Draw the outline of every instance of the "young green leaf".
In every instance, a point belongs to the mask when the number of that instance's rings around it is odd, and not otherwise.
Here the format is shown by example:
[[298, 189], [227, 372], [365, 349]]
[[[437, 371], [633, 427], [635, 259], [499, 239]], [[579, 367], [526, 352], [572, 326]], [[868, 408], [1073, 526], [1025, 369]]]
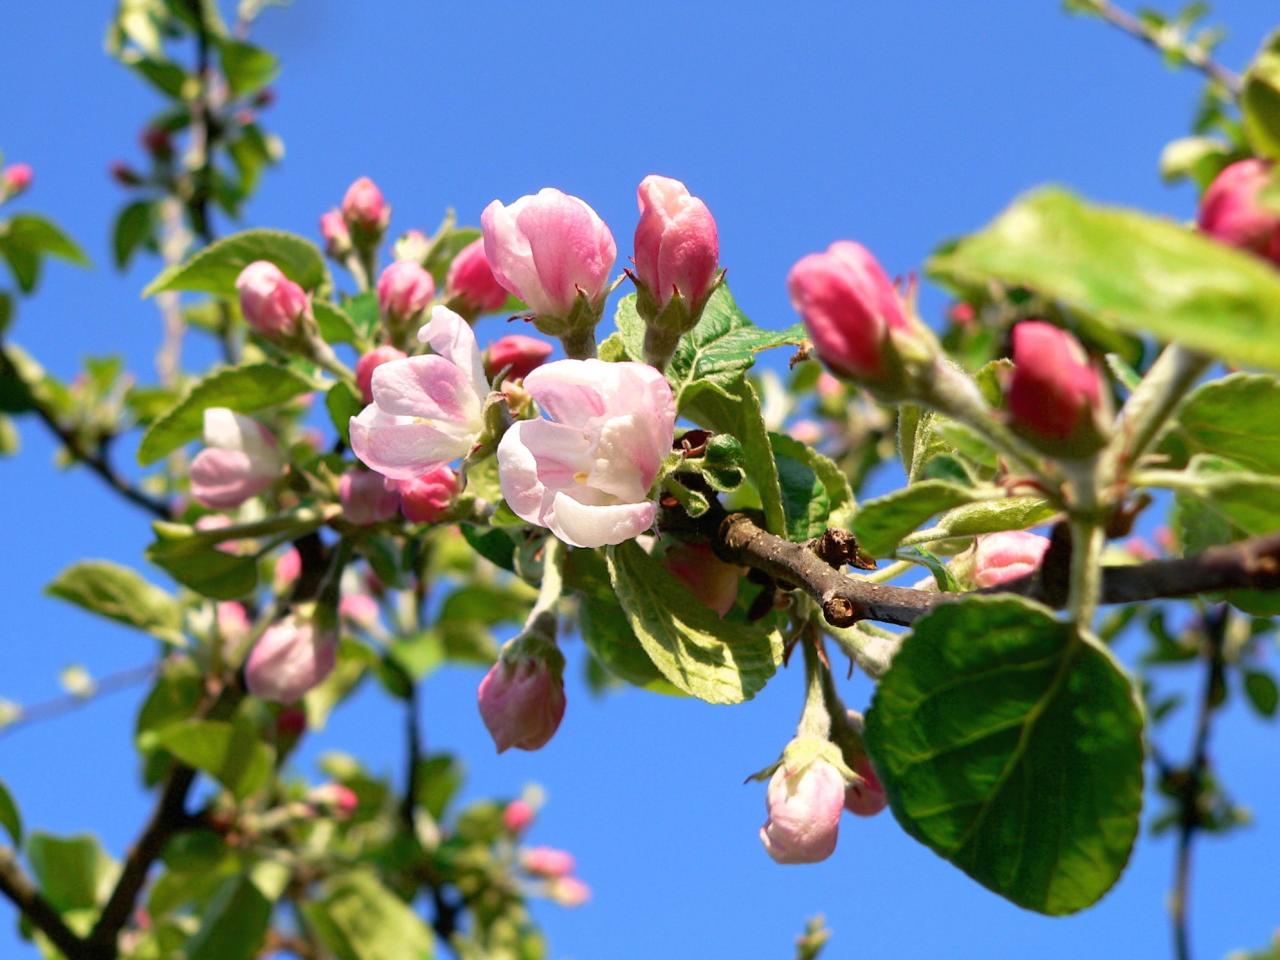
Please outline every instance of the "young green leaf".
[[83, 561], [64, 570], [45, 588], [46, 592], [106, 618], [143, 630], [174, 646], [186, 646], [182, 631], [182, 608], [175, 598], [145, 580], [131, 569], [106, 561]]
[[21, 844], [22, 836], [22, 825], [19, 810], [11, 794], [4, 783], [0, 780], [0, 824], [8, 834], [15, 846]]
[[923, 480], [900, 490], [863, 503], [854, 521], [853, 531], [862, 550], [873, 556], [881, 557], [890, 555], [902, 539], [935, 514], [979, 499], [980, 495], [974, 490], [942, 480]]
[[1250, 469], [1264, 473], [1280, 473], [1280, 389], [1280, 380], [1273, 376], [1237, 373], [1202, 385], [1188, 396], [1178, 413], [1177, 418], [1192, 449], [1231, 459]]
[[383, 885], [375, 874], [361, 869], [338, 874], [328, 880], [319, 898], [304, 903], [301, 909], [308, 925], [337, 960], [429, 960], [434, 954], [434, 940], [426, 925], [408, 905]]
[[331, 286], [331, 279], [321, 251], [311, 241], [287, 232], [264, 229], [254, 229], [229, 236], [202, 249], [186, 262], [166, 268], [143, 291], [144, 298], [168, 291], [195, 291], [211, 293], [230, 298], [235, 296], [235, 281], [246, 265], [258, 260], [270, 260], [289, 278], [308, 290], [323, 290]]
[[188, 765], [209, 774], [220, 782], [239, 799], [243, 799], [263, 785], [272, 773], [275, 755], [274, 750], [262, 741], [253, 724], [242, 718], [235, 722], [200, 720], [186, 720], [155, 732], [154, 742]]

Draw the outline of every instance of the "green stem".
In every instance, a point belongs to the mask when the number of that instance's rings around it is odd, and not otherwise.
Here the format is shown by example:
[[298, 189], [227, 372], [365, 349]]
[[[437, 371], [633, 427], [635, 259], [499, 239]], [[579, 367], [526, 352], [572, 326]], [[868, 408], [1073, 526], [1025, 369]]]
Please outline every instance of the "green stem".
[[1156, 443], [1179, 404], [1211, 362], [1207, 357], [1177, 344], [1170, 344], [1163, 351], [1147, 372], [1122, 409], [1115, 433], [1103, 457], [1104, 482], [1109, 482], [1126, 472]]
[[566, 551], [563, 543], [551, 535], [546, 541], [544, 547], [543, 572], [538, 595], [526, 621], [524, 632], [539, 634], [554, 641], [558, 626], [557, 605], [563, 593], [563, 567]]
[[1071, 546], [1070, 573], [1068, 592], [1068, 611], [1080, 631], [1089, 631], [1101, 594], [1102, 577], [1101, 556], [1107, 538], [1099, 514], [1099, 462], [1096, 458], [1080, 462], [1069, 462], [1066, 466], [1070, 473], [1072, 501], [1070, 514]]
[[566, 354], [569, 359], [588, 359], [596, 357], [597, 349], [594, 329], [589, 327], [584, 329], [577, 329], [566, 332], [560, 338]]
[[810, 630], [806, 629], [805, 634], [800, 643], [803, 649], [806, 681], [806, 695], [804, 707], [800, 721], [797, 727], [797, 737], [811, 736], [825, 740], [829, 737], [831, 726], [831, 719], [826, 703], [822, 676], [826, 669], [821, 662]]

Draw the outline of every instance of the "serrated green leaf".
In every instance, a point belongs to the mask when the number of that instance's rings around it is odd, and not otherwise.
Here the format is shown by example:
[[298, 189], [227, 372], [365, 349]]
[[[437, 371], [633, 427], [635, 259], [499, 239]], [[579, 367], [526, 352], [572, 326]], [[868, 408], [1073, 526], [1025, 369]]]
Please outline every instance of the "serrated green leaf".
[[957, 537], [1012, 530], [1023, 530], [1046, 522], [1056, 515], [1056, 509], [1046, 501], [1036, 497], [1024, 496], [966, 504], [949, 511], [938, 520], [937, 526]]
[[139, 446], [137, 457], [140, 464], [147, 466], [202, 435], [204, 411], [209, 408], [225, 407], [241, 413], [248, 413], [283, 403], [315, 389], [313, 382], [286, 368], [267, 364], [253, 364], [237, 367], [216, 369], [192, 386], [169, 412], [160, 417], [148, 428]]
[[270, 260], [288, 277], [308, 290], [323, 290], [332, 285], [322, 252], [311, 242], [299, 236], [281, 231], [254, 229], [229, 236], [202, 249], [185, 263], [171, 266], [158, 275], [143, 291], [144, 298], [166, 291], [194, 291], [210, 293], [230, 298], [235, 296], [235, 281], [244, 267], [257, 260]]
[[1143, 781], [1142, 715], [1132, 686], [1104, 647], [1078, 637], [1072, 624], [1056, 620], [1049, 610], [1019, 597], [975, 597], [939, 607], [916, 623], [878, 685], [867, 720], [866, 741], [896, 817], [906, 831], [990, 889], [1025, 908], [1052, 915], [1072, 914], [1096, 902], [1117, 880], [1127, 861], [1139, 826]]
[[1203, 385], [1190, 394], [1178, 412], [1177, 418], [1192, 449], [1232, 459], [1253, 471], [1280, 473], [1280, 381], [1272, 376], [1237, 373]]
[[7, 832], [15, 846], [20, 845], [22, 841], [22, 826], [20, 812], [11, 794], [4, 783], [0, 780], [0, 824]]
[[308, 925], [328, 950], [340, 960], [428, 960], [434, 955], [434, 941], [426, 925], [407, 904], [384, 886], [372, 872], [352, 871], [332, 877], [326, 884], [320, 897], [303, 904], [302, 911]]
[[614, 598], [606, 599], [592, 595], [584, 594], [580, 597], [578, 627], [582, 638], [595, 660], [613, 677], [641, 688], [664, 693], [683, 695], [681, 691], [664, 678], [637, 638], [624, 613]]
[[256, 92], [274, 80], [281, 69], [277, 58], [266, 50], [249, 43], [227, 37], [220, 37], [217, 42], [224, 73], [232, 94], [236, 96], [245, 96]]
[[637, 639], [663, 676], [680, 690], [710, 703], [738, 703], [752, 698], [765, 685], [781, 661], [782, 646], [779, 634], [759, 625], [721, 619], [714, 611], [692, 597], [658, 562], [632, 541], [608, 549], [607, 560], [610, 579], [626, 617]]
[[1143, 485], [1169, 489], [1202, 499], [1205, 505], [1221, 518], [1249, 536], [1264, 535], [1280, 529], [1280, 478], [1246, 471], [1234, 462], [1207, 454], [1196, 454], [1185, 471], [1152, 471], [1140, 475]]
[[344, 343], [359, 347], [364, 339], [357, 328], [354, 320], [340, 307], [328, 301], [314, 300], [312, 306], [318, 329], [322, 338], [329, 343]]
[[1241, 365], [1280, 368], [1280, 272], [1257, 258], [1200, 235], [1175, 223], [1130, 211], [1092, 205], [1060, 190], [1043, 188], [1019, 200], [988, 227], [938, 252], [928, 264], [931, 276], [965, 287], [993, 282], [1030, 287], [1109, 327], [1137, 334], [1154, 334]]
[[833, 461], [789, 436], [771, 433], [770, 440], [777, 465], [787, 526], [787, 537], [797, 542], [819, 536], [829, 527], [847, 529], [853, 524], [854, 498], [847, 479]]
[[853, 530], [861, 549], [874, 557], [890, 556], [900, 541], [933, 515], [979, 499], [980, 495], [974, 490], [942, 480], [924, 480], [887, 495], [863, 502], [854, 521]]
[[172, 645], [181, 647], [187, 645], [182, 633], [182, 608], [175, 598], [145, 580], [131, 569], [106, 561], [83, 561], [63, 570], [45, 589], [47, 593], [104, 617], [145, 631]]
[[154, 743], [171, 753], [185, 764], [205, 772], [219, 781], [239, 799], [243, 799], [265, 784], [274, 766], [274, 750], [260, 740], [258, 732], [252, 724], [243, 720], [234, 722], [199, 720], [185, 720], [154, 732]]

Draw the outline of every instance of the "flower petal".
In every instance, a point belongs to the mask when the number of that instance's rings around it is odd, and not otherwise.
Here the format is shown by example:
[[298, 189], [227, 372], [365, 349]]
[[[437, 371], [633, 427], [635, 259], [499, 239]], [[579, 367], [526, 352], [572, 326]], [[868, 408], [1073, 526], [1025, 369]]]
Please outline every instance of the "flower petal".
[[481, 427], [481, 400], [476, 395], [469, 377], [464, 371], [442, 356], [418, 356], [384, 363], [374, 369], [371, 385], [374, 403], [384, 414], [438, 421], [433, 425], [443, 432], [459, 436], [477, 433]]
[[489, 390], [489, 383], [485, 375], [482, 353], [471, 326], [458, 314], [444, 306], [438, 305], [432, 308], [430, 321], [417, 332], [419, 341], [428, 344], [433, 351], [463, 371], [471, 381], [473, 391], [482, 403]]
[[570, 546], [590, 548], [621, 543], [634, 538], [652, 526], [656, 517], [657, 505], [651, 501], [597, 506], [582, 503], [562, 492], [555, 495], [548, 526], [556, 536]]
[[446, 433], [427, 423], [408, 417], [398, 417], [384, 413], [375, 405], [371, 405], [350, 421], [351, 446], [357, 457], [372, 469], [392, 479], [409, 480], [438, 466], [466, 455], [471, 448], [471, 439]]
[[536, 420], [517, 422], [504, 434], [497, 451], [501, 487], [504, 498], [515, 513], [526, 521], [545, 526], [552, 499], [559, 490], [572, 487], [575, 483], [575, 476], [589, 470], [588, 442], [579, 431], [548, 421]]
[[524, 387], [538, 404], [544, 414], [559, 423], [582, 429], [592, 419], [608, 413], [607, 399], [615, 393], [618, 380], [617, 371], [611, 369], [621, 365], [592, 360], [563, 360], [545, 364], [531, 372], [524, 380]]
[[208, 447], [199, 452], [192, 462], [189, 472], [193, 499], [211, 509], [231, 509], [270, 486], [275, 474], [259, 472], [250, 457], [242, 451]]

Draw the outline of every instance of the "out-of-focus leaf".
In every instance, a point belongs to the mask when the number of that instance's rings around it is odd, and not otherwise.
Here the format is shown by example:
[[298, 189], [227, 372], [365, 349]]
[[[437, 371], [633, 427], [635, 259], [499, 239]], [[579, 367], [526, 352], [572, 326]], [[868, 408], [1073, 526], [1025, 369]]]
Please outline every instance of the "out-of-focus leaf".
[[22, 844], [22, 825], [19, 810], [11, 794], [2, 781], [0, 781], [0, 824], [9, 835], [14, 845]]
[[302, 911], [308, 925], [338, 960], [429, 960], [434, 954], [434, 940], [428, 928], [409, 906], [383, 885], [372, 872], [353, 871], [335, 876], [328, 881], [319, 897], [302, 905]]
[[186, 646], [182, 631], [182, 608], [172, 596], [148, 582], [132, 570], [107, 561], [83, 561], [64, 570], [46, 588], [46, 592], [99, 615], [145, 631], [174, 646]]
[[245, 96], [256, 92], [274, 80], [279, 72], [280, 66], [276, 57], [268, 51], [249, 43], [228, 37], [219, 37], [217, 43], [224, 72], [232, 94], [236, 96]]
[[299, 236], [281, 231], [255, 229], [232, 235], [203, 248], [185, 263], [171, 266], [159, 274], [143, 291], [144, 297], [171, 290], [204, 292], [232, 298], [235, 293], [235, 281], [244, 267], [257, 260], [270, 260], [288, 277], [308, 290], [326, 289], [332, 283], [322, 252], [311, 242]]
[[167, 750], [184, 763], [207, 773], [219, 781], [239, 799], [243, 799], [263, 785], [270, 775], [274, 762], [274, 750], [260, 740], [258, 732], [251, 723], [239, 719], [235, 722], [199, 720], [186, 720], [155, 732], [155, 743]]
[[1252, 470], [1264, 473], [1280, 473], [1280, 380], [1272, 376], [1237, 373], [1202, 385], [1190, 394], [1178, 412], [1178, 421], [1192, 447], [1196, 450], [1228, 458]]

